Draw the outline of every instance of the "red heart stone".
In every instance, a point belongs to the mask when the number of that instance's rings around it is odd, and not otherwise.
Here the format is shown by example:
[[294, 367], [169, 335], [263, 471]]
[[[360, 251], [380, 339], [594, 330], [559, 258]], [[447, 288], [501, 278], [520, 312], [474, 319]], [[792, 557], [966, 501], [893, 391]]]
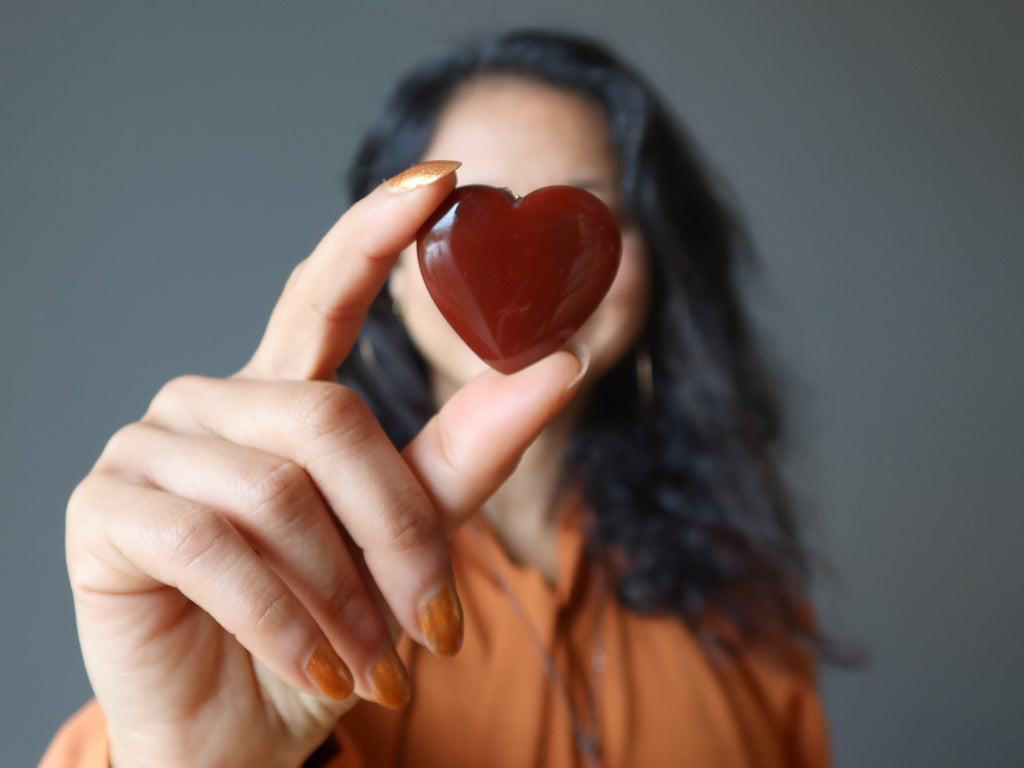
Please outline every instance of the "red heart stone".
[[439, 310], [469, 347], [490, 366], [504, 373], [514, 372], [561, 348], [597, 307], [614, 279], [620, 260], [621, 236], [614, 217], [601, 200], [578, 187], [558, 186], [543, 187], [521, 198], [508, 191], [478, 184], [456, 188], [422, 227], [417, 238], [419, 263], [426, 286]]

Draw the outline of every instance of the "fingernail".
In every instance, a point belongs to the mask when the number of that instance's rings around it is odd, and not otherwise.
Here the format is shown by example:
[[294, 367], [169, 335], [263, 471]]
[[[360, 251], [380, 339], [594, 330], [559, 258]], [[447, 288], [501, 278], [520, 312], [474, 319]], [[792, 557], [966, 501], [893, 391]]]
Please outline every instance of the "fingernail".
[[384, 706], [395, 709], [403, 708], [408, 702], [411, 696], [411, 685], [406, 671], [396, 652], [392, 648], [370, 668], [368, 675], [371, 685], [371, 695], [376, 702]]
[[461, 605], [453, 584], [449, 580], [421, 605], [418, 616], [421, 632], [426, 645], [435, 655], [445, 657], [454, 656], [461, 648], [463, 633], [463, 615]]
[[591, 360], [591, 350], [589, 346], [581, 342], [575, 342], [565, 349], [575, 356], [580, 366], [580, 369], [576, 377], [571, 381], [567, 387], [567, 391], [571, 391], [575, 389], [587, 374]]
[[432, 183], [453, 172], [461, 166], [461, 162], [453, 161], [426, 161], [413, 166], [391, 178], [388, 183], [390, 187], [403, 190], [412, 190]]
[[563, 349], [575, 357], [579, 366], [577, 374], [567, 385], [559, 397], [554, 409], [556, 413], [566, 406], [576, 395], [583, 380], [588, 372], [591, 361], [591, 351], [589, 346], [579, 342], [574, 342]]
[[314, 684], [326, 697], [336, 701], [341, 701], [351, 696], [354, 691], [354, 679], [347, 667], [330, 646], [324, 643], [316, 649], [306, 666], [306, 671], [309, 678]]

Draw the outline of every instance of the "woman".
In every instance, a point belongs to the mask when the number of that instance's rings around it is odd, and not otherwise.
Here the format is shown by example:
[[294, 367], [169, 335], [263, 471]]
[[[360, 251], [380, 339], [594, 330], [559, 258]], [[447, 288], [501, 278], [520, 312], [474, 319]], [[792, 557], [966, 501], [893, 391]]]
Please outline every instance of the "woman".
[[[231, 379], [179, 378], [162, 389], [141, 421], [118, 432], [68, 504], [68, 560], [85, 660], [97, 698], [60, 733], [43, 765], [169, 766], [432, 765], [825, 765], [829, 759], [812, 669], [817, 641], [804, 610], [806, 559], [775, 466], [780, 414], [738, 300], [735, 271], [744, 244], [696, 158], [650, 90], [629, 70], [592, 42], [526, 30], [486, 40], [419, 68], [399, 87], [360, 151], [351, 178], [356, 203], [290, 277], [253, 359]], [[610, 291], [569, 348], [507, 378], [487, 370], [439, 316], [426, 291], [411, 244], [416, 231], [455, 185], [457, 162], [460, 182], [506, 186], [520, 194], [551, 183], [581, 185], [603, 199], [621, 222], [623, 262]]]

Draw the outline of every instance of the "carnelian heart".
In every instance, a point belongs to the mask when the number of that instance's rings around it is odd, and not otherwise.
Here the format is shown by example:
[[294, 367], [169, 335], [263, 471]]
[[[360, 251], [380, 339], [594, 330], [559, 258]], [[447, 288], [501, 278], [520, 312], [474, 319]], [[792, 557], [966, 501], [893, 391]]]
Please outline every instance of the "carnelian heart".
[[543, 187], [521, 198], [504, 189], [471, 184], [454, 190], [421, 229], [417, 240], [420, 269], [433, 300], [452, 327], [482, 360], [505, 374], [524, 367], [563, 346], [592, 313], [607, 292], [618, 269], [622, 239], [613, 215], [595, 195], [574, 186]]

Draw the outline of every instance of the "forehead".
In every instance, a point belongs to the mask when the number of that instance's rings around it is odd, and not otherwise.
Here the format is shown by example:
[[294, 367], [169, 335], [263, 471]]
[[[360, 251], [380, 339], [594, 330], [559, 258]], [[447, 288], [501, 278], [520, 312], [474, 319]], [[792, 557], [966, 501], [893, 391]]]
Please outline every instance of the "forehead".
[[606, 119], [599, 105], [583, 97], [545, 83], [516, 76], [482, 76], [458, 87], [440, 115], [435, 133], [426, 153], [426, 157], [460, 160], [463, 164], [459, 171], [460, 184], [481, 183], [507, 187], [520, 194], [548, 184], [572, 184], [616, 188], [618, 173]]

